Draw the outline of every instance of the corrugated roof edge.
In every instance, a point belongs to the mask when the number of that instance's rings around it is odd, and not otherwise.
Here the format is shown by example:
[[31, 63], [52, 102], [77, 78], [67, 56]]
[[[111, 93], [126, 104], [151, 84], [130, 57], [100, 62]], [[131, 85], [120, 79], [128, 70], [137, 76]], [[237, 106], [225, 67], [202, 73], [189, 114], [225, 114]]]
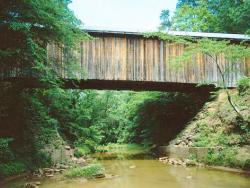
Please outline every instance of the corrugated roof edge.
[[[176, 31], [169, 31], [165, 33], [176, 36], [188, 36], [193, 37], [210, 38], [228, 39], [233, 40], [243, 40], [250, 41], [250, 36], [245, 35], [241, 34], [234, 34], [216, 33], [194, 32]], [[142, 36], [143, 34], [143, 32], [137, 32], [123, 31], [119, 31], [101, 30], [91, 30], [87, 29], [83, 31], [85, 31], [89, 33], [101, 33], [106, 34], [104, 33], [111, 34], [129, 35], [135, 35]]]

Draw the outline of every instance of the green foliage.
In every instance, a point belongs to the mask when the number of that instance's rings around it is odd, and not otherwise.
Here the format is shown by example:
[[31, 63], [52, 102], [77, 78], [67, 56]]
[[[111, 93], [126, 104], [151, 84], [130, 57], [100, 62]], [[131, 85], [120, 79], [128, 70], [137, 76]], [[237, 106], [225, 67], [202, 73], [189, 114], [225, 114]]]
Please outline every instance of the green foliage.
[[[57, 143], [57, 139], [61, 136], [67, 142], [71, 145], [77, 148], [74, 156], [81, 157], [96, 150], [97, 146], [104, 144], [109, 144], [110, 150], [116, 150], [115, 146], [108, 143], [139, 143], [145, 145], [168, 143], [199, 110], [204, 103], [210, 97], [204, 95], [172, 93], [150, 92], [131, 92], [127, 91], [121, 92], [114, 91], [76, 90], [66, 90], [55, 88], [53, 89], [39, 89], [24, 91], [21, 96], [17, 94], [16, 99], [7, 95], [3, 95], [3, 99], [9, 99], [2, 104], [4, 114], [10, 114], [7, 116], [3, 116], [0, 120], [1, 130], [7, 131], [5, 136], [11, 137], [7, 133], [10, 131], [13, 138], [10, 149], [9, 139], [1, 141], [2, 152], [7, 153], [6, 147], [15, 153], [15, 160], [26, 160], [27, 166], [32, 169], [40, 167], [47, 166], [51, 163], [50, 156], [43, 152], [43, 149], [52, 144]], [[215, 125], [210, 127], [207, 123], [202, 123], [197, 131], [197, 140], [196, 144], [199, 146], [207, 146], [230, 145], [232, 141], [240, 144], [243, 142], [236, 136], [228, 136], [223, 129], [217, 129]], [[144, 152], [146, 148], [140, 149], [133, 145], [124, 146], [123, 150]], [[209, 137], [215, 131], [218, 133], [216, 137]], [[13, 128], [18, 131], [13, 133]], [[12, 104], [10, 100], [15, 99]]]
[[187, 4], [188, 5], [192, 6], [193, 7], [197, 7], [198, 6], [197, 1], [198, 0], [178, 0], [176, 7], [177, 8], [183, 7], [182, 6]]
[[78, 167], [70, 169], [65, 172], [64, 176], [68, 178], [76, 178], [80, 177], [89, 178], [94, 178], [95, 175], [103, 173], [104, 169], [100, 164], [91, 164], [93, 165], [89, 165], [84, 167]]
[[[185, 50], [183, 54], [177, 57], [173, 58], [173, 61], [178, 63], [182, 63], [182, 66], [184, 66], [184, 63], [192, 63], [193, 57], [194, 57], [199, 54], [208, 55], [211, 59], [211, 63], [218, 63], [216, 59], [215, 61], [216, 56], [218, 56], [222, 54], [225, 58], [233, 63], [241, 62], [246, 58], [250, 57], [250, 50], [246, 44], [244, 42], [240, 44], [231, 44], [230, 41], [222, 40], [223, 41], [214, 40], [206, 38], [196, 40], [189, 37], [185, 37], [173, 36], [163, 33], [159, 32], [154, 32], [156, 33], [145, 33], [145, 37], [157, 37], [162, 40], [182, 44], [186, 46]], [[221, 73], [225, 74], [229, 74], [231, 72], [238, 71], [237, 69], [235, 70], [230, 70], [226, 69]]]
[[[210, 122], [206, 122], [205, 120], [199, 122], [199, 120], [195, 125], [195, 141], [193, 144], [194, 146], [199, 147], [209, 147], [226, 146], [238, 144], [240, 144], [242, 143], [241, 136], [236, 134], [235, 135], [233, 134], [230, 135], [226, 134], [226, 133], [223, 127], [222, 127], [218, 124], [211, 125]], [[208, 114], [207, 114], [207, 116], [212, 116]], [[212, 135], [214, 136], [209, 136]]]
[[[174, 132], [179, 130], [180, 128], [181, 122], [174, 121], [174, 112], [172, 110], [173, 107], [179, 108], [179, 111], [186, 114], [181, 121], [187, 121], [188, 117], [195, 111], [197, 110], [199, 105], [202, 104], [202, 99], [191, 95], [188, 96], [179, 94], [166, 94], [158, 92], [134, 92], [98, 91], [87, 91], [85, 96], [83, 95], [86, 100], [80, 102], [82, 106], [81, 109], [86, 109], [80, 113], [78, 118], [83, 117], [89, 117], [88, 121], [85, 121], [85, 126], [87, 126], [89, 131], [93, 131], [92, 136], [96, 134], [97, 139], [94, 139], [95, 143], [101, 144], [116, 143], [131, 143], [135, 142], [143, 144], [157, 143], [155, 138], [159, 137], [158, 132], [166, 133], [164, 138], [168, 141], [170, 133], [164, 131], [175, 124], [172, 130]], [[91, 135], [86, 136], [82, 138], [88, 138], [89, 141], [79, 140], [74, 144], [78, 147], [82, 145], [91, 146]], [[190, 98], [194, 99], [197, 103], [193, 106], [198, 107], [191, 110], [187, 107], [184, 111], [184, 106], [189, 103]], [[181, 101], [178, 105], [174, 105], [174, 103], [179, 100]], [[173, 121], [167, 125], [162, 124], [168, 121], [168, 122]], [[159, 140], [159, 142], [163, 142], [163, 140]], [[189, 112], [187, 114], [183, 111]], [[171, 116], [167, 114], [172, 114], [173, 116]], [[141, 121], [147, 122], [145, 124]]]
[[189, 160], [196, 162], [197, 158], [195, 154], [190, 154], [188, 157]]
[[136, 144], [121, 144], [111, 143], [106, 146], [97, 148], [106, 151], [104, 152], [119, 154], [135, 155], [140, 154], [147, 154], [149, 152], [149, 148], [148, 146], [144, 146]]
[[[15, 73], [19, 76], [30, 76], [35, 77], [47, 84], [57, 85], [59, 80], [53, 67], [53, 60], [51, 63], [47, 57], [47, 43], [53, 43], [60, 44], [64, 51], [70, 51], [72, 48], [75, 49], [76, 41], [86, 38], [87, 36], [81, 29], [81, 22], [75, 17], [73, 13], [68, 7], [70, 0], [23, 0], [19, 1], [15, 0], [1, 0], [0, 10], [0, 15], [1, 19], [0, 24], [0, 29], [1, 33], [0, 38], [1, 42], [0, 47], [0, 64], [4, 71], [4, 76], [8, 77], [12, 75], [14, 66], [15, 67], [21, 70]], [[64, 64], [70, 64], [73, 58], [66, 58], [68, 57], [65, 52], [66, 57], [63, 59], [68, 60]]]
[[170, 29], [171, 25], [170, 19], [170, 15], [169, 10], [162, 10], [160, 16], [161, 23], [160, 24], [159, 30], [166, 30]]
[[78, 158], [85, 156], [88, 154], [90, 154], [92, 152], [90, 148], [88, 146], [84, 145], [85, 146], [77, 147], [74, 151], [74, 156]]
[[197, 55], [202, 54], [207, 56], [210, 60], [210, 64], [215, 64], [221, 73], [221, 76], [223, 76], [225, 80], [230, 73], [240, 71], [236, 67], [231, 69], [223, 69], [219, 64], [221, 63], [217, 59], [217, 57], [223, 54], [224, 58], [231, 62], [235, 64], [243, 62], [244, 59], [250, 57], [250, 48], [248, 48], [247, 44], [243, 42], [240, 44], [231, 44], [230, 41], [224, 40], [221, 41], [209, 39], [208, 38], [196, 39], [190, 37], [186, 37], [174, 36], [160, 32], [155, 32], [153, 33], [145, 33], [144, 36], [148, 38], [153, 37], [157, 37], [162, 40], [181, 44], [185, 45], [185, 49], [184, 53], [179, 56], [171, 58], [169, 59], [173, 59], [170, 62], [172, 67], [176, 67], [174, 65], [183, 66], [187, 63], [196, 63], [192, 61]]
[[[233, 113], [231, 106], [225, 102], [227, 96], [225, 92], [221, 90], [217, 92], [218, 97], [214, 100], [206, 103], [204, 107], [191, 122], [187, 125], [185, 129], [176, 139], [180, 144], [180, 141], [185, 141], [188, 137], [192, 139], [190, 141], [194, 147], [202, 147], [213, 148], [208, 154], [205, 158], [197, 162], [203, 162], [210, 165], [228, 166], [232, 167], [243, 168], [248, 168], [248, 160], [249, 156], [245, 147], [249, 145], [250, 132], [248, 126], [249, 128], [249, 122], [239, 119], [235, 113]], [[237, 102], [239, 108], [243, 113], [245, 119], [249, 119], [249, 95], [239, 96], [237, 92], [235, 90], [231, 91], [232, 98]]]
[[[54, 59], [47, 58], [46, 49], [48, 43], [54, 43], [59, 46], [64, 53], [64, 65], [76, 69], [74, 54], [79, 51], [75, 42], [88, 37], [81, 30], [81, 23], [68, 8], [69, 0], [2, 0], [0, 4], [0, 41], [0, 65], [7, 78], [13, 76], [13, 67], [17, 70], [22, 69], [14, 74], [21, 76], [31, 76], [56, 87], [49, 89], [21, 89], [20, 85], [8, 84], [1, 87], [0, 94], [1, 99], [0, 114], [0, 176], [7, 176], [22, 172], [28, 167], [32, 170], [39, 167], [47, 166], [51, 164], [50, 156], [44, 152], [45, 148], [59, 143], [61, 137], [72, 146], [76, 147], [75, 156], [80, 157], [94, 151], [98, 145], [112, 143], [130, 143], [137, 142], [145, 145], [166, 143], [177, 133], [182, 129], [184, 124], [191, 119], [203, 104], [208, 96], [198, 96], [175, 93], [145, 92], [132, 92], [64, 90], [57, 87], [60, 83], [54, 65]], [[193, 42], [188, 38], [174, 37], [157, 33], [161, 39], [181, 43], [187, 45], [187, 49], [184, 55], [178, 61], [189, 61], [194, 54], [203, 53], [213, 56], [224, 53], [229, 60], [237, 61], [249, 54], [249, 50], [243, 45], [230, 45], [225, 41], [216, 41], [205, 39]], [[175, 19], [176, 28], [187, 28], [187, 30], [221, 31], [221, 26], [216, 23], [222, 14], [222, 12], [216, 14], [216, 18], [211, 12], [211, 3], [205, 4], [192, 2], [192, 4], [184, 5], [179, 4], [180, 8], [176, 11], [181, 17]], [[66, 177], [89, 177], [102, 172], [102, 168], [99, 164], [86, 167], [72, 169], [65, 174]], [[219, 135], [214, 141], [209, 136], [209, 131], [201, 130], [197, 144], [204, 147], [210, 143], [228, 144], [230, 141], [221, 130]], [[225, 32], [234, 28], [240, 28], [237, 32], [243, 31], [248, 23], [243, 22], [248, 16], [246, 6], [241, 4], [235, 9], [230, 10], [230, 18], [235, 17], [236, 11], [240, 12], [237, 24], [243, 26], [229, 28], [224, 24]], [[231, 155], [221, 154], [211, 154], [206, 158], [207, 162], [221, 160], [223, 156], [227, 158], [226, 163], [231, 164], [233, 159]], [[162, 11], [162, 25], [165, 29], [170, 27], [169, 12]], [[245, 91], [246, 81], [240, 81], [239, 86], [241, 93]], [[60, 67], [65, 70], [68, 77], [74, 77], [73, 72], [65, 67]], [[124, 148], [129, 150], [138, 149], [133, 144]], [[198, 6], [195, 10], [191, 6]], [[233, 19], [233, 26], [237, 22]], [[25, 161], [25, 163], [12, 161]]]
[[38, 168], [47, 167], [51, 166], [52, 164], [52, 162], [50, 154], [46, 152], [42, 151], [36, 151], [38, 152], [34, 153], [33, 157], [33, 161], [31, 162], [35, 165], [31, 167], [29, 167], [29, 170], [34, 170]]
[[[5, 163], [7, 157], [12, 160], [25, 159], [27, 166], [34, 168], [49, 165], [50, 161], [50, 157], [46, 153], [42, 152], [45, 148], [60, 142], [60, 137], [59, 133], [63, 134], [67, 139], [73, 142], [77, 140], [74, 136], [79, 137], [88, 132], [79, 128], [77, 122], [73, 121], [79, 114], [74, 115], [70, 110], [75, 95], [56, 88], [61, 83], [55, 70], [54, 60], [47, 57], [47, 44], [53, 43], [59, 46], [64, 53], [64, 65], [75, 66], [75, 61], [73, 53], [78, 50], [76, 44], [80, 40], [84, 39], [89, 37], [81, 30], [81, 24], [68, 7], [70, 0], [23, 0], [19, 1], [15, 0], [1, 0], [0, 7], [0, 29], [1, 33], [0, 38], [1, 42], [0, 47], [0, 65], [3, 72], [3, 77], [23, 76], [34, 77], [38, 80], [55, 87], [55, 89], [50, 90], [34, 89], [24, 89], [18, 84], [8, 83], [1, 87], [0, 94], [2, 101], [0, 109], [0, 128], [1, 130], [0, 137], [9, 137], [13, 138], [11, 146], [1, 142], [1, 156], [0, 163]], [[72, 76], [70, 70], [62, 68], [69, 77]], [[76, 125], [70, 128], [72, 124]], [[12, 151], [15, 155], [11, 154]]]
[[250, 159], [247, 159], [245, 162], [244, 167], [243, 165], [243, 169], [248, 170], [250, 170]]
[[236, 167], [238, 166], [236, 158], [236, 154], [237, 154], [236, 150], [233, 148], [225, 148], [218, 151], [216, 151], [210, 150], [206, 157], [203, 157], [205, 158], [201, 161], [209, 165], [219, 165], [223, 166]]
[[195, 7], [195, 8], [185, 4], [176, 10], [175, 14], [172, 20], [173, 25], [172, 26], [174, 30], [187, 31], [205, 31], [210, 32], [214, 31], [214, 32], [218, 31], [218, 29], [216, 25], [216, 18], [213, 13], [208, 10], [207, 6], [208, 5], [204, 3], [199, 6], [200, 7]]
[[[237, 64], [244, 62], [246, 58], [250, 57], [250, 49], [247, 44], [243, 42], [239, 44], [231, 44], [230, 41], [222, 40], [223, 41], [214, 40], [206, 38], [198, 39], [192, 39], [190, 40], [185, 37], [172, 36], [158, 32], [159, 33], [151, 33], [145, 34], [145, 37], [157, 37], [162, 40], [169, 41], [180, 44], [183, 44], [185, 47], [185, 51], [179, 56], [171, 58], [170, 64], [173, 68], [177, 68], [182, 67], [187, 63], [196, 63], [194, 60], [196, 56], [201, 55], [205, 56], [208, 59], [210, 63], [215, 65], [217, 70], [220, 74], [220, 78], [214, 83], [213, 81], [207, 82], [202, 83], [205, 84], [214, 84], [218, 87], [223, 87], [226, 91], [228, 101], [235, 113], [242, 119], [244, 119], [242, 114], [234, 103], [230, 94], [227, 88], [230, 87], [227, 80], [230, 78], [231, 74], [240, 71]], [[230, 62], [233, 66], [226, 68], [221, 65], [221, 61], [219, 57], [223, 57]]]
[[[138, 92], [94, 91], [66, 90], [56, 88], [52, 89], [36, 89], [28, 92], [24, 92], [18, 101], [22, 101], [18, 110], [13, 114], [13, 107], [6, 113], [22, 118], [9, 118], [3, 119], [6, 125], [2, 129], [11, 130], [13, 126], [19, 131], [16, 133], [14, 143], [16, 152], [21, 156], [25, 157], [31, 163], [37, 163], [32, 165], [39, 167], [50, 163], [49, 157], [40, 152], [47, 146], [58, 143], [57, 139], [61, 136], [71, 145], [77, 148], [75, 156], [80, 157], [95, 151], [96, 147], [101, 144], [116, 143], [131, 143], [135, 142], [143, 144], [162, 143], [169, 141], [174, 133], [179, 131], [183, 122], [188, 121], [203, 102], [205, 98], [192, 95], [176, 94], [178, 93], [169, 94], [157, 92]], [[175, 113], [177, 110], [179, 114], [183, 114], [183, 118], [175, 121]], [[159, 134], [164, 134], [161, 140]]]
[[155, 149], [155, 146], [144, 145], [140, 144], [124, 144], [114, 143], [110, 143], [110, 144], [103, 146], [98, 146], [98, 147], [95, 154], [92, 156], [100, 160], [107, 160], [116, 159], [120, 160], [129, 159], [145, 159], [152, 158], [152, 149]]
[[186, 166], [196, 166], [198, 162], [197, 155], [195, 154], [189, 154], [188, 159], [187, 157], [188, 160], [186, 162]]
[[21, 162], [10, 162], [12, 163], [8, 163], [2, 164], [0, 162], [0, 178], [1, 178], [14, 175], [19, 174], [25, 171], [26, 170], [27, 170], [26, 166]]
[[9, 138], [0, 138], [0, 163], [2, 162], [6, 162], [10, 161], [14, 159], [14, 155], [13, 152], [12, 152], [10, 147], [9, 144], [13, 139]]
[[[190, 95], [188, 95], [177, 93], [171, 93], [165, 94], [161, 93], [153, 98], [145, 100], [142, 104], [140, 104], [136, 112], [135, 121], [136, 128], [134, 141], [138, 143], [148, 143], [146, 142], [158, 144], [166, 143], [172, 139], [172, 136], [179, 132], [183, 128], [182, 126], [188, 121], [192, 118], [195, 113], [203, 103], [202, 96], [201, 98]], [[177, 114], [183, 118], [177, 118], [176, 115]], [[190, 104], [190, 99], [194, 103]], [[206, 98], [206, 96], [203, 97]]]
[[[157, 127], [163, 130], [167, 128], [162, 122], [168, 122], [167, 115], [172, 116], [171, 105], [183, 113], [191, 110], [182, 110], [187, 101], [194, 98], [178, 94], [167, 94], [156, 92], [143, 92], [139, 93], [131, 92], [97, 91], [63, 90], [58, 87], [61, 83], [54, 66], [55, 59], [47, 58], [47, 45], [52, 42], [59, 46], [63, 52], [64, 65], [76, 67], [74, 54], [79, 52], [75, 42], [89, 37], [81, 29], [81, 24], [68, 7], [70, 0], [23, 0], [19, 1], [13, 0], [2, 0], [0, 4], [0, 41], [0, 64], [5, 73], [4, 77], [12, 77], [14, 69], [19, 71], [13, 74], [20, 76], [31, 76], [54, 87], [50, 89], [22, 89], [20, 85], [11, 84], [1, 87], [0, 95], [2, 100], [0, 111], [1, 140], [0, 145], [0, 164], [17, 160], [25, 160], [30, 169], [46, 166], [51, 163], [50, 156], [44, 152], [48, 146], [60, 144], [61, 138], [72, 146], [77, 147], [76, 156], [81, 156], [94, 151], [97, 145], [112, 143], [129, 143], [136, 142], [146, 144], [163, 142], [163, 140], [157, 140]], [[73, 77], [72, 72], [62, 67], [69, 78]], [[172, 105], [180, 99], [184, 103], [176, 106]], [[2, 139], [2, 137], [14, 138], [10, 145], [10, 140]], [[167, 126], [172, 126], [177, 123], [173, 121]], [[162, 103], [160, 109], [156, 106]], [[152, 117], [147, 114], [152, 112]], [[189, 117], [184, 117], [186, 122]], [[203, 103], [198, 102], [198, 106]], [[147, 120], [145, 124], [143, 118]]]
[[244, 77], [240, 79], [237, 84], [237, 88], [239, 92], [239, 95], [242, 96], [246, 95], [247, 93], [249, 96], [250, 88], [250, 77]]
[[215, 0], [211, 1], [201, 0], [179, 0], [177, 4], [177, 8], [172, 19], [172, 30], [191, 31], [213, 32], [238, 33], [247, 33], [250, 27], [248, 20], [250, 19], [249, 14], [250, 16], [250, 2], [246, 0], [247, 1], [236, 0], [238, 1], [225, 1]]
[[[211, 126], [211, 120], [208, 120], [210, 121], [203, 119], [205, 120], [200, 120], [194, 123], [195, 127], [193, 131], [195, 135], [194, 137], [193, 146], [198, 147], [216, 147], [220, 146], [224, 147], [239, 146], [246, 144], [247, 144], [247, 137], [249, 137], [249, 130], [242, 131], [244, 124], [237, 122], [237, 123], [241, 125], [233, 125], [237, 127], [232, 127], [233, 122], [224, 122], [222, 123], [227, 123], [231, 126], [231, 130], [227, 126], [223, 126], [215, 121]], [[218, 117], [214, 117], [208, 114], [207, 113], [208, 119], [215, 119]], [[238, 131], [238, 126], [241, 126], [240, 131]], [[220, 116], [222, 115], [217, 112], [218, 114], [216, 115]]]

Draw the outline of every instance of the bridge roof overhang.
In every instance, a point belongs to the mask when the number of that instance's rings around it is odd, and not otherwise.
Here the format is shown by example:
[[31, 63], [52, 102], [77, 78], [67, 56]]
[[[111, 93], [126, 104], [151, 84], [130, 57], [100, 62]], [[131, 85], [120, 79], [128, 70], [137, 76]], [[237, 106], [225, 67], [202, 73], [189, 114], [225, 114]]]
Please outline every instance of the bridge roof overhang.
[[[164, 33], [175, 36], [186, 36], [196, 38], [208, 38], [222, 40], [239, 41], [243, 41], [250, 42], [250, 36], [241, 34], [234, 34], [218, 33], [214, 33], [196, 32], [177, 31], [169, 31]], [[120, 31], [102, 30], [94, 30], [86, 29], [85, 31], [90, 34], [97, 35], [112, 35], [125, 36], [123, 35], [134, 37], [143, 37], [146, 32], [138, 32], [124, 31]]]

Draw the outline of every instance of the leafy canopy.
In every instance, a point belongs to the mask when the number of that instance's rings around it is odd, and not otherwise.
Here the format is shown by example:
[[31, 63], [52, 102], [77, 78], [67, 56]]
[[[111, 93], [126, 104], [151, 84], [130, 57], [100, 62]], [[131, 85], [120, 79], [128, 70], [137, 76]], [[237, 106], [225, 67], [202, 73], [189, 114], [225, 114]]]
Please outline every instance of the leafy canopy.
[[162, 10], [160, 15], [160, 19], [161, 21], [159, 29], [162, 30], [166, 30], [170, 29], [171, 25], [170, 16], [169, 10]]
[[[47, 59], [46, 47], [48, 43], [55, 43], [62, 44], [66, 47], [73, 47], [78, 39], [84, 38], [85, 36], [81, 30], [81, 22], [75, 17], [73, 13], [68, 7], [70, 0], [0, 0], [0, 29], [1, 33], [0, 38], [1, 42], [0, 47], [0, 65], [7, 77], [8, 76], [12, 76], [10, 71], [8, 71], [10, 67], [16, 67], [21, 69], [16, 72], [17, 75], [30, 75], [38, 77], [47, 77], [47, 79], [53, 80], [55, 75], [48, 75], [52, 71], [48, 68], [49, 63]], [[31, 72], [31, 68], [36, 68]]]
[[171, 21], [171, 29], [174, 30], [188, 31], [211, 32], [234, 33], [241, 33], [241, 34], [250, 32], [250, 0], [229, 0], [225, 1], [219, 0], [178, 0], [176, 10], [173, 17]]

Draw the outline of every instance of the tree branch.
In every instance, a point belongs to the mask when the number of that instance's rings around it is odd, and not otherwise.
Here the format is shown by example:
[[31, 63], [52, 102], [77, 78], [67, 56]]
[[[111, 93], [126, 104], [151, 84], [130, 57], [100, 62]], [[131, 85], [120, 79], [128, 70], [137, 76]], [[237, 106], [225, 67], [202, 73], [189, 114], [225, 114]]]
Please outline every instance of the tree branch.
[[218, 63], [218, 62], [215, 57], [208, 53], [204, 53], [207, 55], [212, 58], [213, 61], [216, 65], [217, 69], [218, 69], [222, 79], [223, 85], [223, 89], [226, 91], [227, 97], [228, 100], [233, 109], [237, 114], [237, 115], [243, 119], [243, 116], [242, 115], [236, 106], [233, 102], [231, 96], [227, 87], [224, 74], [221, 68]]

